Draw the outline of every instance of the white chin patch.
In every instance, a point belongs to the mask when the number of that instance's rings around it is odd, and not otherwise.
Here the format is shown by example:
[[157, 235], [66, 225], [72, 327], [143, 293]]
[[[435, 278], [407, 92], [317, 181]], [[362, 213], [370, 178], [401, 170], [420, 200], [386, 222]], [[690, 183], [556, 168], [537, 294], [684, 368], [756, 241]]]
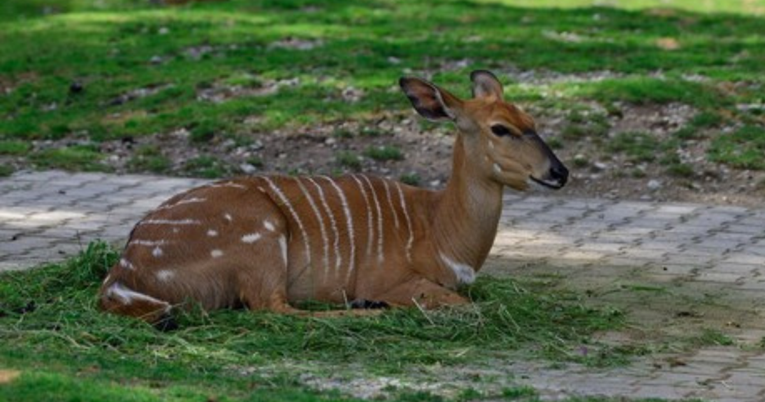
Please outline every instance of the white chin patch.
[[540, 184], [533, 180], [529, 178], [528, 177], [527, 182], [529, 190], [538, 191], [546, 191], [550, 190], [549, 188], [544, 186], [545, 185]]

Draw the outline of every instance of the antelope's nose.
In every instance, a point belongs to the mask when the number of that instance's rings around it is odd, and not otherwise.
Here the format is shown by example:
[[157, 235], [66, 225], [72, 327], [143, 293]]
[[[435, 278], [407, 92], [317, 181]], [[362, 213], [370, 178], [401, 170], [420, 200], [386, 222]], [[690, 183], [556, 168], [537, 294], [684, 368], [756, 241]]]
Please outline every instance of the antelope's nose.
[[561, 187], [566, 184], [568, 179], [569, 173], [568, 169], [561, 163], [556, 163], [551, 167], [549, 172], [551, 179], [557, 181]]

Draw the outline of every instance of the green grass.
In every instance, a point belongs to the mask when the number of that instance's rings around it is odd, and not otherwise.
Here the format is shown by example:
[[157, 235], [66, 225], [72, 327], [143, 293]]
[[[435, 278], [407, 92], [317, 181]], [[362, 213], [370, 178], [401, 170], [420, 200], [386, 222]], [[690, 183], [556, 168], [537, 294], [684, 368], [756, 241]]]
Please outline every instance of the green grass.
[[625, 154], [629, 160], [636, 162], [650, 162], [656, 159], [659, 149], [659, 142], [649, 134], [640, 132], [624, 132], [616, 135], [607, 145], [607, 150], [614, 152], [619, 152]]
[[32, 149], [31, 145], [25, 142], [17, 140], [0, 140], [0, 155], [23, 155], [27, 153]]
[[128, 162], [128, 168], [132, 171], [138, 172], [147, 171], [158, 174], [167, 172], [170, 168], [173, 162], [168, 158], [162, 155], [161, 151], [155, 146], [141, 146], [136, 150], [131, 158]]
[[76, 145], [68, 147], [47, 149], [35, 153], [30, 156], [30, 160], [39, 168], [52, 169], [61, 169], [77, 171], [109, 171], [110, 168], [100, 162], [104, 157], [95, 146], [85, 145]]
[[748, 169], [765, 170], [765, 128], [757, 126], [744, 126], [732, 133], [722, 134], [713, 140], [709, 153], [710, 158], [714, 161], [730, 164], [735, 167]]
[[404, 159], [404, 155], [399, 148], [391, 146], [371, 146], [366, 149], [365, 154], [366, 155], [371, 158], [380, 161], [386, 161], [391, 160], [395, 161]]
[[355, 153], [351, 151], [339, 151], [335, 153], [335, 158], [338, 164], [343, 167], [356, 171], [360, 170], [362, 165], [362, 161], [360, 157]]
[[[396, 373], [414, 365], [453, 365], [496, 358], [523, 350], [526, 356], [601, 365], [623, 353], [592, 341], [593, 332], [620, 328], [624, 319], [618, 311], [594, 309], [583, 305], [579, 294], [546, 291], [543, 284], [484, 277], [463, 292], [475, 302], [471, 306], [423, 312], [416, 309], [395, 309], [375, 317], [322, 319], [228, 310], [206, 314], [193, 310], [177, 313], [181, 330], [162, 334], [141, 321], [101, 313], [95, 307], [95, 293], [108, 268], [119, 255], [103, 243], [92, 243], [78, 258], [29, 271], [0, 274], [0, 366], [21, 370], [25, 375], [11, 386], [0, 387], [0, 400], [45, 400], [56, 387], [64, 387], [72, 398], [98, 388], [91, 401], [128, 391], [132, 400], [196, 400], [202, 395], [226, 396], [230, 400], [254, 400], [249, 391], [256, 389], [279, 400], [292, 391], [306, 400], [319, 398], [295, 383], [299, 372], [277, 368], [296, 360], [326, 368], [374, 362], [373, 372]], [[245, 375], [239, 372], [263, 366], [273, 367]], [[592, 352], [587, 357], [579, 352], [584, 346]]]
[[228, 165], [223, 161], [213, 156], [207, 155], [202, 155], [185, 161], [184, 170], [188, 175], [196, 177], [209, 178], [207, 179], [219, 178], [230, 174], [234, 171], [233, 167]]
[[[594, 7], [595, 2], [582, 0], [533, 2], [526, 0], [482, 1], [390, 0], [359, 3], [346, 1], [314, 1], [307, 13], [305, 1], [236, 0], [198, 3], [180, 7], [158, 7], [147, 1], [119, 0], [100, 2], [93, 0], [5, 0], [0, 7], [0, 88], [7, 94], [0, 98], [0, 140], [60, 139], [78, 136], [98, 141], [125, 137], [155, 135], [187, 128], [192, 144], [205, 144], [222, 135], [255, 135], [266, 130], [316, 125], [349, 119], [374, 123], [382, 110], [409, 114], [409, 106], [393, 88], [400, 75], [433, 73], [433, 79], [466, 97], [466, 74], [475, 67], [497, 71], [515, 101], [554, 103], [563, 111], [574, 110], [585, 101], [596, 101], [608, 109], [621, 102], [644, 104], [680, 102], [700, 108], [704, 114], [724, 111], [735, 120], [747, 120], [746, 113], [736, 113], [735, 104], [760, 102], [765, 59], [764, 1], [650, 1], [620, 2], [614, 7]], [[607, 71], [617, 75], [603, 80], [567, 80], [529, 85], [503, 73], [518, 70], [574, 74]], [[216, 103], [199, 98], [209, 88], [266, 88], [272, 83], [298, 80], [259, 95], [247, 90]], [[564, 133], [565, 140], [591, 134], [594, 128], [574, 125]], [[345, 102], [341, 93], [351, 86], [366, 94], [356, 102]], [[679, 46], [669, 50], [659, 45], [669, 37]], [[257, 128], [244, 123], [256, 115]], [[385, 135], [373, 127], [365, 135]], [[81, 84], [82, 91], [69, 90], [74, 82]]]
[[11, 175], [15, 172], [15, 170], [12, 166], [4, 165], [0, 165], [0, 177], [7, 177]]

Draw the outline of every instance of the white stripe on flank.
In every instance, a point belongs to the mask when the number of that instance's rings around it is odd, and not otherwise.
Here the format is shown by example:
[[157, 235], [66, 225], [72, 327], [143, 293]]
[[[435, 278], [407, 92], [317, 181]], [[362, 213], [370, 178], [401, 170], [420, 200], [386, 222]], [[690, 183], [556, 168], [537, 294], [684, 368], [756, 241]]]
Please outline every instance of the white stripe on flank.
[[339, 234], [336, 220], [326, 200], [324, 192], [322, 188], [314, 179], [309, 177], [308, 180], [315, 186], [318, 191], [320, 200], [325, 211], [329, 217], [331, 226], [333, 232], [334, 238], [334, 250], [336, 259], [335, 270], [335, 274], [337, 275], [339, 271], [340, 267], [342, 263], [342, 256], [340, 255], [339, 244]]
[[329, 241], [326, 229], [325, 223], [317, 206], [313, 198], [303, 184], [300, 178], [295, 178], [296, 181], [302, 193], [304, 194], [320, 225], [319, 227], [323, 242], [323, 248], [324, 276], [326, 280], [329, 268]]
[[341, 188], [337, 185], [333, 179], [325, 176], [320, 176], [330, 183], [339, 195], [346, 219], [347, 229], [349, 240], [350, 249], [349, 266], [346, 277], [346, 281], [350, 276], [355, 267], [355, 233], [350, 209], [345, 195]]
[[340, 234], [337, 230], [337, 222], [335, 219], [335, 215], [332, 214], [332, 210], [327, 203], [327, 199], [324, 195], [324, 189], [311, 177], [306, 178], [311, 182], [319, 193], [319, 199], [321, 200], [321, 204], [324, 208], [324, 212], [326, 212], [329, 217], [329, 221], [335, 241], [334, 248], [335, 246], [335, 276], [340, 270], [340, 266], [343, 262], [343, 258], [340, 254]]
[[378, 261], [381, 262], [384, 260], [383, 249], [384, 240], [383, 225], [383, 220], [382, 213], [379, 201], [377, 196], [376, 191], [370, 179], [365, 175], [360, 176], [366, 181], [369, 186], [371, 190], [376, 209], [377, 214], [378, 232], [377, 246], [378, 250]]
[[177, 220], [161, 219], [150, 219], [139, 222], [139, 225], [198, 225], [202, 223], [198, 220], [190, 219]]
[[165, 305], [169, 308], [169, 303], [138, 292], [132, 290], [124, 286], [120, 282], [116, 282], [110, 286], [106, 292], [107, 296], [114, 296], [122, 300], [125, 305], [131, 304], [133, 300], [141, 300]]
[[223, 183], [217, 183], [209, 184], [204, 187], [211, 188], [232, 187], [232, 188], [247, 189], [247, 187], [243, 185], [231, 182], [225, 182]]
[[442, 253], [438, 253], [441, 259], [454, 273], [456, 277], [458, 284], [472, 284], [475, 280], [475, 272], [474, 268], [468, 265], [456, 262], [452, 260]]
[[398, 182], [394, 182], [396, 186], [399, 196], [400, 205], [405, 217], [405, 221], [407, 225], [408, 233], [409, 236], [406, 247], [406, 251], [407, 261], [411, 263], [411, 250], [413, 243], [413, 233], [412, 226], [405, 199], [402, 191], [400, 186]]
[[398, 215], [394, 206], [388, 180], [382, 179], [386, 193], [387, 198], [390, 208], [392, 214], [394, 218], [394, 224], [396, 229], [399, 229], [399, 222]]
[[252, 234], [247, 234], [241, 237], [241, 241], [245, 243], [251, 244], [257, 241], [261, 238], [261, 234], [259, 233], [250, 233]]
[[167, 244], [167, 241], [163, 240], [150, 240], [134, 239], [136, 240], [132, 240], [127, 244], [129, 245], [142, 246], [147, 246], [152, 247], [159, 246]]
[[288, 252], [287, 241], [286, 236], [282, 235], [279, 239], [279, 243], [284, 263], [286, 268], [288, 264]]
[[367, 248], [367, 258], [371, 257], [371, 253], [373, 245], [373, 240], [374, 232], [372, 211], [370, 201], [362, 182], [354, 175], [352, 175], [353, 180], [355, 180], [363, 197], [366, 206], [367, 216], [368, 235]]
[[311, 254], [310, 243], [306, 231], [300, 218], [296, 211], [285, 195], [278, 186], [277, 187], [269, 177], [263, 176], [262, 178], [267, 182], [269, 186], [281, 201], [283, 205], [287, 207], [293, 218], [297, 224], [303, 238], [306, 257], [306, 264], [310, 265], [311, 261]]
[[204, 198], [200, 198], [194, 197], [187, 199], [183, 199], [171, 205], [167, 205], [157, 208], [157, 210], [163, 210], [173, 208], [182, 205], [192, 203], [197, 203], [206, 201], [206, 199]]

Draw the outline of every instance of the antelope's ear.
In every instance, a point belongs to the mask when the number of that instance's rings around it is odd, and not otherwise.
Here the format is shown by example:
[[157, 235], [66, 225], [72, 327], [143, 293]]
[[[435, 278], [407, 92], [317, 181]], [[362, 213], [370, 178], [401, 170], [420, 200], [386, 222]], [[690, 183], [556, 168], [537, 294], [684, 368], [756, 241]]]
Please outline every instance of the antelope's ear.
[[429, 82], [418, 78], [408, 77], [403, 77], [399, 80], [399, 84], [417, 112], [427, 119], [436, 121], [447, 119], [455, 119], [461, 107], [462, 103], [457, 97]]
[[471, 73], [470, 77], [473, 84], [472, 91], [474, 98], [484, 98], [493, 97], [496, 99], [503, 99], [503, 87], [495, 75], [486, 70], [476, 70]]

